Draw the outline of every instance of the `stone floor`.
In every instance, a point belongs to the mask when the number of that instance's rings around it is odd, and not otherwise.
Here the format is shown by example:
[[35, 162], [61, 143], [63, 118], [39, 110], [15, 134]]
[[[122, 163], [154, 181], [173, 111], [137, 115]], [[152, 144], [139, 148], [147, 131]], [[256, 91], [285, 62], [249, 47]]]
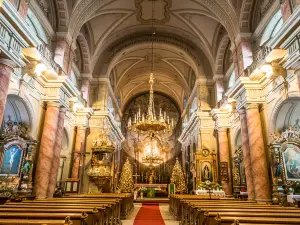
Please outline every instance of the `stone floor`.
[[[159, 206], [162, 217], [164, 219], [165, 225], [179, 225], [179, 222], [175, 220], [174, 220], [173, 216], [169, 213], [169, 205], [167, 204], [160, 204], [160, 206]], [[142, 205], [143, 204], [137, 203], [135, 203], [133, 212], [129, 215], [127, 219], [122, 221], [122, 225], [133, 225], [134, 221], [135, 218], [139, 210]]]

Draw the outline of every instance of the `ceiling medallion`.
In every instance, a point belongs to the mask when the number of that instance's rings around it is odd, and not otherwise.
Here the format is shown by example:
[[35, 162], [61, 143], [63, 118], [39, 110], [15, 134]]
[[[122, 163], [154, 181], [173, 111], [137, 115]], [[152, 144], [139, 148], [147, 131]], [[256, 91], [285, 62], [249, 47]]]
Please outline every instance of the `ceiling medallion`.
[[[143, 24], [150, 24], [153, 22], [157, 24], [164, 24], [170, 20], [170, 9], [172, 5], [172, 0], [139, 0], [135, 0], [135, 2], [137, 10], [137, 20], [141, 22]], [[148, 9], [151, 8], [152, 4], [153, 1], [155, 1], [155, 13], [152, 17], [151, 10]]]

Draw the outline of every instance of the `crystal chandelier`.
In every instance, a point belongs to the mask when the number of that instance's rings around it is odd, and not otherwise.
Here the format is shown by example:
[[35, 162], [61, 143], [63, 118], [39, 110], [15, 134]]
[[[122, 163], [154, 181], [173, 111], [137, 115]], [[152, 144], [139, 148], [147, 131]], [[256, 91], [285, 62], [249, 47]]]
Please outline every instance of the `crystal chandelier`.
[[147, 166], [150, 167], [154, 167], [160, 165], [164, 160], [162, 156], [161, 155], [156, 143], [153, 140], [151, 136], [151, 144], [146, 146], [144, 155], [142, 158], [142, 163]]
[[147, 113], [141, 113], [141, 111], [140, 106], [138, 111], [134, 116], [133, 122], [130, 117], [128, 121], [128, 126], [129, 130], [137, 131], [137, 132], [141, 131], [153, 133], [154, 132], [168, 132], [172, 131], [174, 127], [174, 123], [173, 118], [170, 120], [169, 116], [166, 115], [166, 112], [162, 112], [162, 109], [160, 108], [158, 117], [155, 111], [153, 90], [154, 80], [154, 38], [155, 32], [153, 23], [154, 19], [153, 17], [154, 13], [154, 1], [153, 0], [152, 7], [152, 62], [152, 67], [149, 80], [150, 88], [149, 103]]

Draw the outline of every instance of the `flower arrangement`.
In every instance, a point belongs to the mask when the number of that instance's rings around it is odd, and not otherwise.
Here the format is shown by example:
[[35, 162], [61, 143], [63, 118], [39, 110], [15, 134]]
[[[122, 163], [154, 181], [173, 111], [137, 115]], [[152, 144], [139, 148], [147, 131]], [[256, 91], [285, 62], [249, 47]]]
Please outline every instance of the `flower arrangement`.
[[147, 188], [143, 187], [140, 187], [139, 191], [142, 192], [147, 192]]

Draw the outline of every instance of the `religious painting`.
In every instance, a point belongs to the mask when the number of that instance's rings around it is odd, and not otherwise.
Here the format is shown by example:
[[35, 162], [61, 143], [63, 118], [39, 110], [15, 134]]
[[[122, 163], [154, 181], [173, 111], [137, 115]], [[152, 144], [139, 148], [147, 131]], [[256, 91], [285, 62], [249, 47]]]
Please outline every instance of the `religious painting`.
[[286, 179], [289, 180], [300, 180], [300, 153], [298, 148], [295, 147], [297, 146], [292, 145], [288, 145], [284, 152], [283, 153], [283, 160], [284, 162]]
[[22, 160], [23, 151], [20, 147], [16, 145], [13, 145], [8, 148], [9, 149], [4, 150], [4, 151], [2, 159], [1, 171], [0, 174], [19, 175], [20, 168]]
[[207, 162], [203, 162], [202, 165], [201, 173], [202, 177], [202, 180], [205, 181], [207, 180], [212, 181], [212, 168], [211, 163]]

